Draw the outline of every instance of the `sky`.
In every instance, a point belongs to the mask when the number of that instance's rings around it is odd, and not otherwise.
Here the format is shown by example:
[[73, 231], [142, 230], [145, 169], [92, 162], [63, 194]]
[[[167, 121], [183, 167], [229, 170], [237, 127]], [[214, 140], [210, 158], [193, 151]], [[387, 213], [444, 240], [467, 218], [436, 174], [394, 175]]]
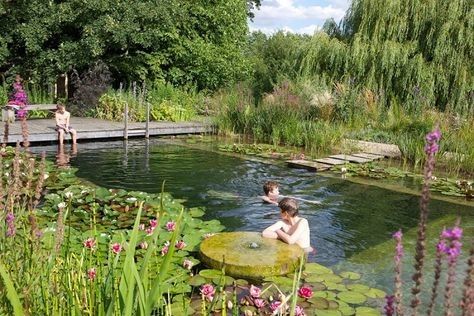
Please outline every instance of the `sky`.
[[350, 0], [261, 0], [262, 4], [259, 10], [254, 10], [255, 16], [253, 22], [249, 22], [250, 31], [254, 31], [259, 30], [267, 34], [271, 34], [281, 30], [302, 34], [308, 34], [312, 35], [315, 31], [322, 27], [326, 19], [333, 18], [338, 23], [343, 17], [349, 6]]

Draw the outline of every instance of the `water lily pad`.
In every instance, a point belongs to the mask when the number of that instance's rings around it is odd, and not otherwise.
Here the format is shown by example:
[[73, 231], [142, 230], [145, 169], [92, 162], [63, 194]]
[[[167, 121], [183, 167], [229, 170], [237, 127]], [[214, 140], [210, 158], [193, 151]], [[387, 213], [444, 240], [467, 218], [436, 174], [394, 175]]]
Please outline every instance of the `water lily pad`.
[[386, 294], [384, 291], [374, 288], [370, 288], [367, 292], [363, 293], [367, 296], [371, 298], [383, 298], [387, 295]]
[[315, 315], [318, 316], [342, 316], [341, 312], [337, 310], [320, 310], [316, 309], [315, 311]]
[[358, 292], [352, 291], [347, 291], [345, 292], [341, 292], [337, 294], [337, 297], [341, 300], [348, 303], [353, 304], [361, 304], [365, 302], [366, 300], [366, 296]]
[[190, 209], [189, 208], [188, 214], [193, 217], [199, 217], [203, 216], [205, 212], [200, 208], [195, 207]]
[[327, 274], [332, 273], [334, 272], [330, 269], [326, 267], [316, 263], [307, 263], [305, 266], [305, 270], [303, 270], [307, 273], [314, 274]]
[[244, 286], [249, 284], [247, 280], [242, 279], [239, 279], [235, 280], [236, 285], [239, 286]]
[[347, 289], [358, 292], [364, 293], [368, 291], [369, 291], [370, 288], [368, 286], [360, 284], [350, 284], [346, 286], [347, 288]]
[[191, 286], [200, 286], [208, 282], [205, 278], [199, 275], [196, 275], [192, 277], [188, 282]]
[[348, 271], [346, 271], [341, 273], [340, 272], [340, 276], [344, 278], [345, 279], [353, 280], [357, 280], [361, 278], [361, 275], [357, 273]]
[[328, 282], [323, 283], [326, 285], [328, 290], [346, 291], [347, 290], [345, 286], [345, 285], [338, 283]]
[[358, 316], [381, 316], [381, 313], [377, 309], [369, 307], [358, 307], [357, 306], [355, 315]]
[[313, 305], [315, 309], [328, 309], [329, 305], [329, 301], [326, 299], [322, 297], [312, 297], [307, 300], [307, 301]]
[[313, 291], [322, 291], [326, 289], [328, 287], [324, 284], [319, 282], [314, 282], [310, 283], [311, 288], [312, 286]]
[[199, 275], [205, 278], [213, 279], [214, 278], [219, 277], [223, 274], [222, 273], [220, 270], [210, 269], [204, 269], [206, 270], [201, 270], [199, 273]]
[[232, 285], [235, 280], [235, 279], [229, 276], [224, 276], [224, 278], [225, 279], [221, 280], [223, 278], [219, 277], [213, 278], [212, 281], [214, 284], [219, 285], [223, 282], [224, 287], [225, 286], [229, 286]]
[[339, 276], [334, 274], [316, 274], [306, 278], [307, 283], [308, 282], [321, 282], [328, 283], [326, 282], [334, 283], [338, 283], [342, 282], [343, 279]]
[[343, 306], [339, 308], [339, 311], [343, 314], [341, 315], [347, 316], [351, 316], [355, 314], [355, 309], [353, 307], [347, 306]]

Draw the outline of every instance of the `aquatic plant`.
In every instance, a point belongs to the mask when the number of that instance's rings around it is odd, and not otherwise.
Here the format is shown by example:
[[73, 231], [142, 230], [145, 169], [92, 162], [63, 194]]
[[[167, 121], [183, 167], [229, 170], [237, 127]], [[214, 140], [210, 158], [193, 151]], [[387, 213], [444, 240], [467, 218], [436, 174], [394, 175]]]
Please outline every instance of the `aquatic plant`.
[[[420, 216], [418, 228], [415, 252], [415, 271], [412, 277], [414, 284], [411, 291], [413, 296], [412, 297], [410, 306], [412, 315], [417, 315], [421, 302], [420, 298], [423, 281], [423, 269], [426, 257], [425, 251], [426, 225], [428, 217], [428, 206], [430, 198], [429, 190], [430, 182], [433, 178], [433, 173], [435, 161], [435, 155], [439, 148], [438, 142], [441, 138], [440, 130], [438, 128], [426, 135], [425, 152], [427, 156], [424, 172], [424, 180], [421, 199], [420, 200]], [[447, 275], [446, 284], [444, 290], [444, 313], [449, 316], [454, 315], [453, 308], [454, 308], [453, 295], [456, 279], [456, 264], [461, 251], [461, 241], [463, 231], [459, 226], [459, 218], [454, 227], [450, 229], [443, 229], [436, 247], [435, 268], [434, 282], [431, 291], [431, 299], [428, 306], [427, 314], [432, 315], [435, 310], [436, 300], [442, 269], [442, 262], [445, 257], [447, 261]], [[397, 242], [395, 260], [395, 302], [391, 297], [387, 298], [387, 303], [385, 311], [387, 315], [393, 315], [393, 305], [395, 305], [396, 315], [403, 315], [402, 301], [396, 297], [401, 296], [400, 287], [400, 263], [402, 246], [401, 243], [401, 232], [399, 231], [393, 235]], [[472, 276], [469, 270], [465, 284], [471, 285], [472, 280]], [[471, 299], [465, 297], [469, 291], [465, 289], [464, 296], [461, 302], [465, 302]], [[460, 304], [465, 312], [467, 304]], [[467, 264], [472, 267], [472, 263]]]

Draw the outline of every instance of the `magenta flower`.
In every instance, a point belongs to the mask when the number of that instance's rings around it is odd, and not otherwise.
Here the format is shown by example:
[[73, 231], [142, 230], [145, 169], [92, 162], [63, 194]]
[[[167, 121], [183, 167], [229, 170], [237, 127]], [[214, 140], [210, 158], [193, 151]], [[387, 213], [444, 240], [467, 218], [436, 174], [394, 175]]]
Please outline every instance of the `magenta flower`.
[[89, 280], [93, 281], [96, 277], [97, 273], [96, 274], [96, 270], [95, 268], [91, 268], [87, 271], [87, 275], [89, 279]]
[[270, 308], [273, 312], [277, 310], [281, 305], [281, 301], [275, 300], [270, 303]]
[[436, 248], [438, 253], [445, 253], [447, 249], [447, 246], [444, 240], [442, 240], [437, 244]]
[[259, 298], [255, 298], [253, 301], [256, 308], [257, 307], [259, 309], [263, 308], [266, 304], [265, 300]]
[[451, 238], [457, 240], [458, 240], [462, 238], [463, 230], [459, 227], [455, 226], [451, 231]]
[[215, 293], [215, 289], [214, 288], [211, 284], [203, 284], [200, 289], [200, 293], [210, 301], [212, 301], [213, 297]]
[[176, 223], [174, 221], [170, 221], [166, 223], [166, 229], [170, 232], [174, 231], [176, 228]]
[[122, 251], [122, 247], [120, 243], [115, 243], [111, 245], [111, 249], [114, 254], [118, 254]]
[[153, 219], [149, 221], [150, 227], [154, 228], [152, 229], [156, 228], [157, 224], [157, 220], [155, 219]]
[[435, 130], [431, 132], [426, 135], [426, 141], [425, 150], [426, 154], [430, 155], [434, 155], [439, 149], [439, 147], [438, 142], [439, 142], [441, 138], [441, 133], [440, 131], [437, 127]]
[[186, 243], [182, 240], [178, 241], [175, 245], [175, 248], [179, 250], [181, 250], [185, 248], [186, 247]]
[[93, 238], [90, 238], [86, 239], [83, 243], [84, 247], [89, 249], [93, 249], [96, 245], [96, 240]]
[[384, 298], [386, 299], [386, 304], [384, 307], [386, 316], [390, 316], [394, 315], [394, 311], [395, 311], [394, 307], [394, 303], [395, 297], [392, 295], [388, 295]]
[[249, 291], [250, 291], [250, 295], [254, 298], [259, 298], [261, 293], [261, 289], [252, 285], [251, 284]]
[[403, 235], [401, 229], [397, 231], [398, 232], [393, 233], [392, 237], [396, 240], [398, 241], [401, 240]]
[[161, 255], [163, 256], [167, 254], [169, 249], [169, 246], [168, 245], [164, 245], [161, 250]]
[[147, 249], [148, 247], [148, 243], [145, 241], [144, 241], [140, 243], [139, 246], [141, 249]]
[[186, 269], [191, 270], [191, 269], [193, 266], [194, 265], [192, 261], [187, 259], [186, 258], [183, 262], [183, 267]]
[[301, 306], [297, 305], [295, 308], [295, 316], [305, 316], [306, 314], [305, 315], [304, 310]]
[[145, 231], [148, 236], [152, 235], [154, 231], [154, 228], [150, 227], [145, 230]]
[[298, 291], [298, 295], [303, 298], [307, 299], [312, 297], [313, 293], [312, 289], [310, 287], [302, 286]]
[[15, 223], [15, 217], [13, 213], [11, 212], [10, 212], [6, 214], [5, 221], [7, 226], [6, 237], [11, 237], [15, 236], [16, 232]]

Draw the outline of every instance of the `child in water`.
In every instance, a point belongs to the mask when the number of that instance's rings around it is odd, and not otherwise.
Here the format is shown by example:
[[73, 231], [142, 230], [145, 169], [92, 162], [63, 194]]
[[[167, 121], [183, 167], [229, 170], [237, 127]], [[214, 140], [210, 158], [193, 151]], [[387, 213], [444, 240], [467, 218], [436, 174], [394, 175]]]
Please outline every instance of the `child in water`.
[[314, 250], [310, 245], [310, 230], [308, 221], [304, 218], [298, 216], [299, 206], [297, 201], [292, 198], [283, 198], [278, 204], [281, 213], [280, 214], [282, 219], [264, 230], [262, 234], [264, 238], [280, 239], [289, 244], [296, 244], [302, 248], [307, 253], [313, 252]]
[[264, 202], [276, 205], [278, 205], [279, 191], [279, 186], [278, 182], [274, 181], [267, 181], [263, 186], [263, 188], [265, 195], [260, 197]]

